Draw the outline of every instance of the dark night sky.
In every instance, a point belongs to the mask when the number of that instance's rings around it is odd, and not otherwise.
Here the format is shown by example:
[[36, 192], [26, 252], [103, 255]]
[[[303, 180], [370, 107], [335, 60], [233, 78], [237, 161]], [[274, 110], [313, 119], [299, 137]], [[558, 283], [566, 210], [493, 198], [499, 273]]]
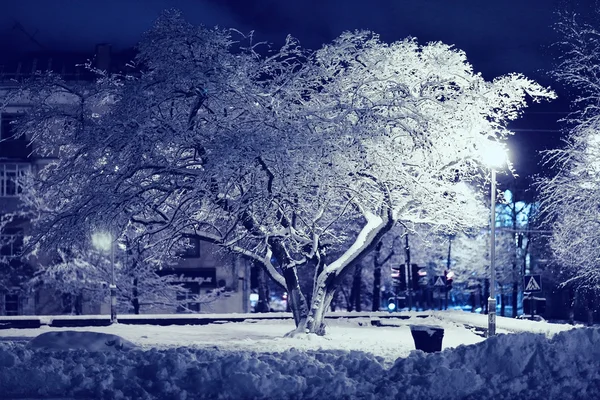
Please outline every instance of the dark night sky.
[[509, 72], [521, 72], [545, 85], [550, 85], [559, 91], [560, 100], [533, 107], [524, 118], [512, 127], [518, 131], [511, 141], [511, 157], [521, 177], [539, 172], [537, 151], [558, 146], [560, 142], [557, 122], [569, 108], [566, 93], [546, 76], [546, 72], [552, 67], [555, 51], [549, 47], [558, 39], [551, 26], [558, 20], [556, 13], [566, 3], [571, 7], [587, 7], [586, 1], [581, 1], [581, 6], [565, 0], [358, 0], [68, 0], [3, 0], [0, 9], [0, 60], [23, 51], [22, 36], [14, 26], [17, 21], [49, 51], [91, 52], [96, 43], [109, 42], [117, 49], [130, 47], [138, 41], [142, 32], [148, 29], [161, 11], [166, 8], [179, 8], [190, 22], [214, 26], [234, 27], [243, 31], [255, 30], [258, 39], [281, 43], [287, 34], [297, 37], [305, 47], [315, 48], [339, 35], [344, 30], [369, 29], [379, 33], [387, 42], [414, 35], [422, 42], [439, 40], [464, 50], [477, 71], [481, 71], [487, 79]]

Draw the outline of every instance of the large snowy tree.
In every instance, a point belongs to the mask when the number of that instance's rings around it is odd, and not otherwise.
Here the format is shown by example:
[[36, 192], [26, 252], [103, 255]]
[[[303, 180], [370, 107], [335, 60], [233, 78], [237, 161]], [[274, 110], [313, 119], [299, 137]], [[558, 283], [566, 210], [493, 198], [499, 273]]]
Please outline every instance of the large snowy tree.
[[[547, 160], [550, 166], [554, 167], [556, 174], [541, 181], [541, 211], [546, 217], [552, 228], [550, 244], [555, 259], [562, 267], [563, 283], [584, 292], [589, 301], [588, 307], [591, 311], [594, 294], [600, 287], [600, 236], [598, 227], [600, 223], [599, 203], [600, 189], [600, 114], [599, 110], [600, 90], [600, 76], [597, 71], [600, 60], [600, 31], [581, 15], [568, 15], [557, 27], [564, 40], [559, 44], [563, 55], [555, 69], [554, 75], [577, 93], [573, 106], [573, 111], [566, 120], [569, 134], [564, 147], [547, 153]], [[597, 17], [598, 12], [589, 14], [592, 18]]]
[[[534, 100], [554, 97], [552, 92], [515, 73], [488, 82], [473, 70], [464, 53], [439, 42], [422, 45], [412, 38], [386, 45], [372, 32], [345, 33], [316, 52], [305, 51], [290, 37], [282, 49], [261, 54], [250, 40], [224, 30], [191, 26], [173, 12], [163, 15], [139, 45], [139, 76], [101, 76], [92, 88], [76, 90], [56, 77], [46, 77], [33, 89], [25, 87], [22, 91], [35, 105], [19, 126], [45, 154], [58, 154], [58, 158], [41, 172], [26, 195], [26, 209], [36, 228], [29, 244], [45, 248], [72, 243], [99, 226], [109, 226], [113, 232], [132, 231], [159, 255], [185, 235], [193, 234], [262, 265], [274, 280], [287, 288], [298, 332], [324, 333], [323, 318], [337, 287], [354, 264], [371, 251], [396, 222], [425, 223], [440, 232], [452, 233], [486, 222], [485, 216], [473, 212], [482, 199], [464, 183], [481, 179], [482, 151], [507, 137], [506, 123], [518, 117], [529, 95]], [[297, 267], [312, 267], [314, 282], [309, 305], [297, 281]]]

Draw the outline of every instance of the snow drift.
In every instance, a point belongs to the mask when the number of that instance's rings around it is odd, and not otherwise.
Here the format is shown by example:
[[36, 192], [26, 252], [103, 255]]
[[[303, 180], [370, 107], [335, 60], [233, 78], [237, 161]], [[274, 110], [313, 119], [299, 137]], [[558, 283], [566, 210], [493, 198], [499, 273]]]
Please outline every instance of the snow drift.
[[137, 345], [117, 335], [97, 332], [65, 331], [54, 331], [41, 334], [31, 340], [27, 346], [31, 348], [36, 348], [52, 350], [71, 350], [82, 349], [94, 352], [103, 351], [127, 351], [138, 347]]
[[302, 351], [291, 349], [281, 353], [236, 352], [213, 349], [178, 348], [165, 350], [91, 351], [85, 349], [52, 351], [37, 349], [14, 343], [0, 343], [0, 386], [4, 397], [57, 397], [161, 399], [324, 399], [464, 399], [510, 399], [599, 398], [600, 391], [600, 329], [577, 329], [557, 334], [550, 340], [543, 335], [527, 333], [497, 336], [480, 343], [432, 354], [415, 351], [407, 358], [400, 358], [389, 370], [384, 367], [383, 359], [364, 352], [326, 351]]

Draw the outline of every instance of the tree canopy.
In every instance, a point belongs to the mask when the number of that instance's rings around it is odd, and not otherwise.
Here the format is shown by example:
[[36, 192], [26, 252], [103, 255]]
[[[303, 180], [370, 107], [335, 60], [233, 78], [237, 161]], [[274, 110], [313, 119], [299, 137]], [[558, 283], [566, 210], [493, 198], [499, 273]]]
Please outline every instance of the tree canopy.
[[[322, 319], [336, 288], [352, 265], [369, 252], [396, 222], [426, 224], [438, 232], [451, 233], [487, 223], [478, 186], [484, 177], [482, 153], [491, 146], [500, 146], [509, 133], [505, 125], [520, 115], [528, 97], [536, 101], [555, 97], [553, 92], [516, 73], [488, 81], [473, 71], [464, 52], [439, 42], [422, 45], [412, 38], [388, 44], [370, 31], [347, 32], [315, 52], [303, 49], [290, 37], [282, 48], [265, 52], [249, 38], [232, 31], [191, 26], [177, 12], [166, 12], [140, 42], [136, 64], [139, 74], [112, 75], [102, 72], [93, 85], [79, 85], [47, 73], [24, 85], [18, 94], [34, 105], [20, 121], [20, 131], [30, 137], [41, 154], [58, 156], [29, 184], [22, 212], [35, 226], [29, 245], [47, 249], [76, 244], [100, 226], [135, 240], [144, 240], [143, 253], [154, 259], [164, 258], [183, 235], [193, 234], [262, 265], [276, 282], [288, 288], [298, 331], [323, 333]], [[309, 265], [316, 269], [311, 304], [307, 304], [298, 282], [296, 268]]]
[[598, 197], [600, 193], [600, 181], [598, 177], [600, 170], [600, 114], [598, 106], [600, 98], [600, 77], [597, 72], [598, 64], [600, 60], [600, 31], [585, 21], [582, 16], [564, 15], [557, 28], [563, 39], [559, 44], [563, 55], [554, 71], [554, 76], [570, 87], [575, 89], [578, 94], [573, 105], [574, 111], [566, 119], [569, 132], [563, 148], [547, 152], [546, 161], [557, 173], [553, 176], [540, 180], [542, 204], [541, 210], [546, 217], [546, 221], [552, 229], [550, 244], [554, 258], [562, 266], [563, 283], [573, 283], [579, 287], [597, 290], [600, 283], [600, 270], [598, 266], [600, 258], [600, 236], [598, 230], [600, 219]]

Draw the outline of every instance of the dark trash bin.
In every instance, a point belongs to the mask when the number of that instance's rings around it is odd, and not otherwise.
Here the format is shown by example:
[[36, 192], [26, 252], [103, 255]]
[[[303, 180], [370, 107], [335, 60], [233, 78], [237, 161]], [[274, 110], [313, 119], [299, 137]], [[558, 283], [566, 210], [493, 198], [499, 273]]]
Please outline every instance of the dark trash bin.
[[444, 329], [438, 326], [430, 325], [410, 325], [411, 333], [414, 340], [416, 349], [429, 353], [441, 351], [444, 333]]

